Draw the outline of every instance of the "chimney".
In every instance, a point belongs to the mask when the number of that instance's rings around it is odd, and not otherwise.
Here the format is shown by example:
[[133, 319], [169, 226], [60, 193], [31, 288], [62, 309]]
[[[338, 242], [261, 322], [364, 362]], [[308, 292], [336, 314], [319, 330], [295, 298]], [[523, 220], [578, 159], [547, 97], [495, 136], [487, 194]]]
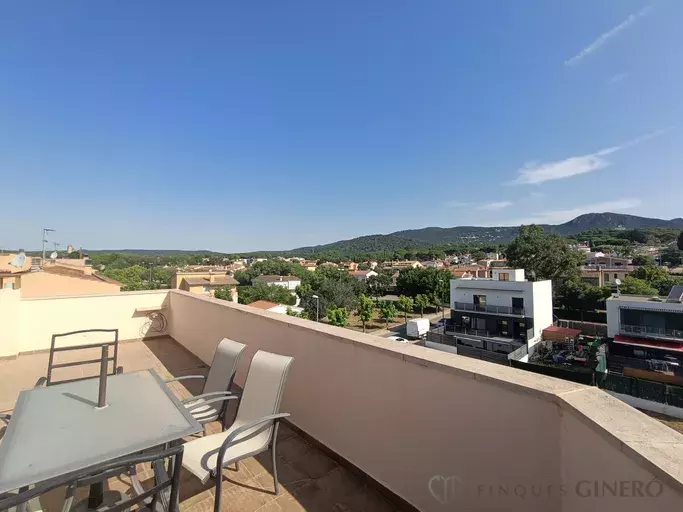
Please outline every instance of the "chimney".
[[209, 282], [210, 284], [214, 284], [215, 280], [215, 276], [213, 272], [211, 271], [209, 271]]

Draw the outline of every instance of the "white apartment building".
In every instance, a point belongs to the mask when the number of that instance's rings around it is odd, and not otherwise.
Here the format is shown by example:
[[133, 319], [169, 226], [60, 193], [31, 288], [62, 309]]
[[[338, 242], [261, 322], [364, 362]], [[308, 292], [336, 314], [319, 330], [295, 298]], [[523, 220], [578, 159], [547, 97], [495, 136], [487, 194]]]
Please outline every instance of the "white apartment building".
[[607, 299], [606, 303], [607, 309], [608, 337], [621, 344], [660, 350], [666, 350], [683, 354], [683, 286], [674, 286], [667, 298], [626, 295], [613, 296]]
[[454, 279], [450, 281], [450, 295], [451, 321], [447, 327], [446, 332], [455, 336], [460, 344], [501, 352], [509, 352], [526, 343], [532, 345], [540, 341], [543, 329], [553, 324], [552, 295], [552, 285], [550, 280], [532, 282], [526, 280], [523, 269], [496, 268], [492, 270], [492, 278], [468, 278]]

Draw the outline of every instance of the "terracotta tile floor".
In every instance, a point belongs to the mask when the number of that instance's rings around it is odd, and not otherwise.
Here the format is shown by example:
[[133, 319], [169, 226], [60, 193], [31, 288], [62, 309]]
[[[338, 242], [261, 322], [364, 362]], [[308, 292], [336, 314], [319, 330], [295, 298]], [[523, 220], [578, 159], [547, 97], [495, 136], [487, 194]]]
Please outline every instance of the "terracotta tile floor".
[[[223, 471], [222, 510], [229, 511], [346, 511], [380, 512], [397, 510], [395, 506], [374, 489], [368, 486], [367, 479], [357, 476], [313, 446], [286, 425], [281, 425], [278, 440], [278, 465], [280, 492], [274, 496], [270, 451], [241, 462], [238, 470], [231, 468]], [[153, 368], [164, 378], [189, 374], [204, 373], [208, 370], [202, 362], [170, 338], [161, 338], [153, 340], [124, 343], [120, 345], [119, 364], [126, 372]], [[0, 412], [11, 410], [19, 392], [34, 386], [39, 377], [44, 376], [47, 365], [47, 354], [31, 354], [12, 360], [0, 360]], [[214, 504], [214, 484], [211, 480], [204, 486], [191, 474], [182, 470], [180, 488], [181, 510], [191, 512], [212, 511]], [[180, 398], [184, 398], [200, 392], [201, 382], [186, 380], [186, 384], [174, 383], [170, 385]], [[56, 490], [40, 499], [45, 511], [61, 510], [63, 491]], [[126, 491], [130, 489], [129, 481], [124, 477], [110, 479], [107, 484], [108, 489]], [[148, 465], [137, 469], [141, 482], [151, 482], [151, 473]], [[82, 370], [75, 367], [58, 377], [67, 379], [82, 375]], [[209, 424], [207, 433], [220, 431], [220, 424]], [[80, 497], [85, 498], [88, 489], [80, 489]]]

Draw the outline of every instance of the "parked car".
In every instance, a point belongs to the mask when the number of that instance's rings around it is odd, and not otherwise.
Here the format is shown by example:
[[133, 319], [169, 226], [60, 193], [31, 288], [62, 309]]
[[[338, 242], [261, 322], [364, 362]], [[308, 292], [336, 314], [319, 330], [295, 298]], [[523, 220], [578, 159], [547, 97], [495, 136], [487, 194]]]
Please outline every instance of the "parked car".
[[403, 343], [409, 343], [409, 340], [406, 339], [398, 336], [388, 336], [387, 339]]

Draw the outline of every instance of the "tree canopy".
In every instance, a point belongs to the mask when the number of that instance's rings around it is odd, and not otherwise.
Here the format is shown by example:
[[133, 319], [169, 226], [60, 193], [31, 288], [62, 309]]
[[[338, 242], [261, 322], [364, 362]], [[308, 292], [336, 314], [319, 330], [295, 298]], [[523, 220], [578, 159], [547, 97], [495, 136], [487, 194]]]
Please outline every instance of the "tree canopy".
[[296, 301], [296, 297], [291, 292], [285, 288], [280, 286], [270, 286], [264, 283], [258, 282], [252, 286], [242, 286], [238, 287], [238, 299], [240, 304], [249, 304], [258, 300], [265, 300], [280, 304], [290, 305], [294, 305]]
[[357, 314], [362, 324], [363, 328], [363, 332], [365, 332], [367, 322], [371, 321], [373, 316], [374, 310], [374, 303], [371, 298], [363, 294], [360, 294], [359, 298], [357, 310]]
[[411, 268], [400, 271], [396, 284], [396, 289], [397, 293], [411, 297], [415, 297], [420, 294], [433, 298], [437, 293], [442, 302], [448, 295], [449, 285], [452, 275], [448, 270], [432, 268]]
[[579, 272], [579, 266], [583, 263], [584, 257], [570, 248], [566, 240], [558, 235], [545, 233], [542, 227], [535, 225], [529, 225], [520, 227], [519, 236], [509, 244], [506, 250], [509, 267], [524, 268], [527, 279], [532, 280], [558, 279], [565, 280], [576, 278]]
[[578, 310], [589, 311], [605, 309], [605, 301], [611, 294], [611, 288], [608, 286], [599, 287], [588, 284], [579, 280], [569, 280], [563, 282], [557, 291], [556, 298], [556, 303], [563, 308], [570, 310]]
[[658, 290], [650, 285], [647, 281], [631, 276], [625, 277], [620, 286], [620, 292], [627, 294], [636, 295], [653, 296], [658, 295]]

